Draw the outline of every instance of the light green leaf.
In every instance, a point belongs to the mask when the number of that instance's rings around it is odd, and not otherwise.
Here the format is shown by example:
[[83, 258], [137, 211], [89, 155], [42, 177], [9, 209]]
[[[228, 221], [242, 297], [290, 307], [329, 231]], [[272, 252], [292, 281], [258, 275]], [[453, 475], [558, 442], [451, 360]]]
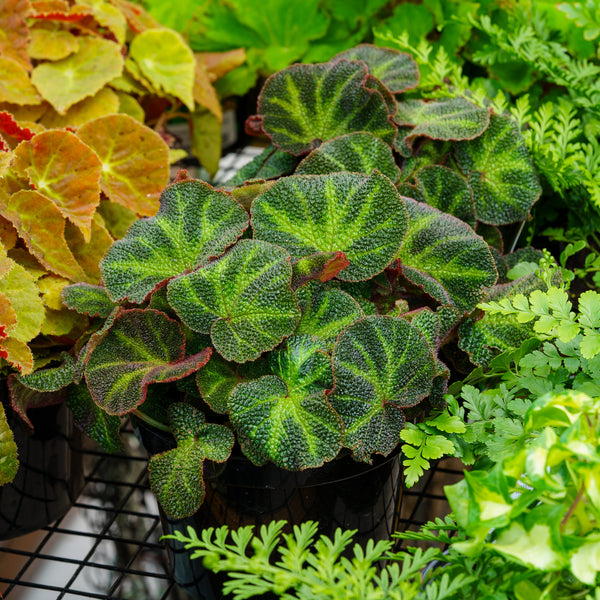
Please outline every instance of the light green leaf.
[[13, 480], [18, 470], [19, 463], [18, 458], [17, 447], [14, 441], [13, 435], [8, 424], [4, 406], [0, 402], [0, 485], [3, 485]]

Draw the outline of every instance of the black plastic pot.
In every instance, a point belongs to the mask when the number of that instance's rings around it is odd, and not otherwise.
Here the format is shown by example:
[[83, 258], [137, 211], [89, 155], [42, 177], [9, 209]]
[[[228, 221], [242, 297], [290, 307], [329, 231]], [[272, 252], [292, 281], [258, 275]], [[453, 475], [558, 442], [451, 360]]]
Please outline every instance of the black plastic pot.
[[18, 449], [19, 467], [16, 477], [12, 482], [0, 487], [0, 539], [7, 539], [19, 536], [41, 528], [64, 516], [77, 498], [84, 485], [82, 454], [76, 450], [79, 445], [79, 432], [72, 427], [71, 413], [65, 405], [48, 406], [27, 411], [34, 426], [34, 434], [30, 436], [6, 400], [6, 383], [2, 382], [3, 403], [10, 428], [13, 432]]
[[[206, 497], [198, 512], [187, 519], [174, 520], [161, 513], [164, 531], [169, 534], [179, 529], [185, 533], [189, 524], [198, 532], [207, 527], [218, 527], [225, 524], [232, 528], [247, 525], [259, 526], [274, 520], [284, 519], [294, 525], [308, 520], [319, 521], [320, 533], [332, 536], [336, 528], [359, 530], [354, 539], [363, 545], [370, 539], [388, 539], [397, 528], [402, 488], [400, 455], [376, 458], [373, 465], [358, 464], [349, 456], [337, 459], [319, 468], [296, 472], [287, 471], [270, 464], [257, 467], [239, 452], [235, 452], [225, 464], [208, 463], [205, 471]], [[222, 579], [205, 570], [201, 560], [189, 560], [190, 553], [178, 542], [169, 541], [168, 548], [175, 581], [197, 600], [219, 600], [223, 597], [221, 593]], [[142, 442], [150, 454], [164, 451], [174, 446], [172, 438], [139, 422], [138, 431]]]

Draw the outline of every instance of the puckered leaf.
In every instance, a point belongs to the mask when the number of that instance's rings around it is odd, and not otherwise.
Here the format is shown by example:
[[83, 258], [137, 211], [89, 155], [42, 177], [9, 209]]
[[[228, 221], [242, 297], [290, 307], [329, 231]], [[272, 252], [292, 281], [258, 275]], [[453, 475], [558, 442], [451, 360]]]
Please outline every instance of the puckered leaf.
[[31, 81], [43, 96], [54, 108], [60, 114], [65, 114], [68, 108], [83, 99], [96, 93], [105, 85], [113, 79], [121, 74], [124, 65], [124, 61], [119, 44], [105, 39], [89, 36], [81, 37], [79, 39], [79, 51], [59, 61], [42, 63], [35, 67], [31, 76]]
[[15, 375], [20, 384], [32, 390], [39, 392], [56, 392], [68, 386], [73, 380], [75, 361], [72, 356], [65, 352], [60, 355], [62, 364], [56, 367], [41, 369], [27, 375]]
[[339, 334], [348, 326], [364, 316], [364, 312], [357, 301], [345, 292], [337, 288], [329, 288], [320, 282], [312, 281], [299, 288], [296, 293], [302, 315], [295, 333], [308, 334], [317, 337], [332, 346]]
[[407, 213], [402, 200], [390, 180], [376, 171], [368, 177], [350, 173], [336, 173], [328, 175], [291, 176], [280, 180], [252, 203], [252, 226], [256, 238], [284, 246], [290, 253], [294, 261], [317, 252], [342, 251], [350, 262], [349, 266], [338, 274], [339, 278], [348, 281], [364, 280], [372, 277], [388, 266], [402, 243], [407, 227]]
[[417, 64], [411, 55], [394, 49], [378, 47], [370, 44], [362, 44], [338, 54], [334, 58], [342, 58], [350, 60], [362, 60], [367, 64], [370, 73], [376, 77], [394, 94], [398, 94], [414, 88], [418, 85], [420, 76]]
[[179, 323], [167, 317], [164, 313], [151, 309], [130, 309], [119, 311], [108, 328], [101, 333], [87, 359], [85, 367], [85, 378], [93, 400], [109, 414], [123, 415], [136, 409], [144, 401], [149, 383], [173, 381], [183, 378], [201, 368], [210, 359], [211, 349], [207, 348], [194, 356], [185, 357], [185, 338]]
[[0, 402], [0, 485], [3, 485], [13, 480], [17, 472], [19, 463], [18, 458], [17, 446], [14, 440], [12, 432], [8, 424], [4, 407]]
[[318, 280], [322, 282], [328, 281], [338, 275], [340, 271], [348, 267], [350, 263], [343, 252], [320, 252], [300, 259], [292, 264], [292, 289], [295, 290], [309, 281], [314, 280]]
[[31, 70], [31, 66], [30, 56], [28, 52], [28, 45], [30, 41], [30, 30], [27, 24], [27, 18], [29, 14], [30, 5], [28, 0], [6, 0], [0, 4], [0, 29], [3, 33], [0, 40], [0, 56], [11, 59], [18, 63], [27, 70]]
[[274, 375], [268, 375], [257, 380], [238, 384], [229, 397], [228, 406], [231, 420], [245, 453], [257, 464], [270, 461], [283, 468], [295, 470], [319, 466], [336, 456], [342, 446], [343, 430], [341, 420], [326, 399], [326, 390], [332, 387], [331, 360], [323, 343], [309, 335], [294, 335], [288, 339], [285, 348], [277, 351], [270, 357]]
[[234, 443], [234, 436], [226, 426], [205, 423], [204, 415], [191, 406], [183, 403], [175, 403], [169, 409], [169, 418], [177, 443], [177, 447], [161, 454], [154, 455], [149, 461], [150, 481], [151, 487], [166, 513], [172, 518], [177, 519], [189, 516], [196, 512], [204, 499], [205, 488], [202, 476], [204, 458], [220, 463], [226, 461], [230, 454]]
[[468, 181], [473, 190], [477, 220], [494, 225], [502, 225], [524, 220], [541, 193], [541, 187], [524, 140], [518, 129], [517, 123], [508, 117], [492, 115], [490, 125], [483, 135], [476, 139], [459, 143], [454, 147], [459, 166], [468, 177]]
[[101, 286], [84, 283], [77, 283], [72, 285], [64, 287], [61, 292], [61, 298], [65, 306], [82, 314], [85, 314], [91, 317], [98, 317], [107, 318], [114, 309], [116, 305], [111, 301], [105, 288]]
[[484, 297], [484, 287], [493, 285], [497, 278], [495, 263], [487, 245], [468, 225], [458, 219], [427, 205], [407, 198], [406, 203], [410, 217], [409, 229], [406, 240], [398, 254], [404, 276], [442, 304], [449, 304], [463, 313], [473, 310]]
[[263, 129], [279, 148], [297, 155], [308, 152], [323, 142], [347, 133], [358, 131], [369, 131], [391, 145], [397, 132], [389, 119], [388, 109], [384, 99], [378, 92], [367, 88], [364, 84], [368, 74], [367, 66], [357, 62], [341, 59], [332, 63], [312, 65], [293, 65], [271, 76], [266, 82], [259, 98], [258, 111]]
[[469, 140], [480, 136], [486, 129], [490, 122], [490, 114], [488, 109], [484, 109], [461, 97], [429, 101], [421, 100], [409, 100], [398, 103], [398, 112], [394, 119], [398, 125], [412, 127], [405, 137], [404, 141], [410, 149], [415, 138], [422, 137], [438, 140]]
[[369, 461], [374, 453], [389, 454], [400, 441], [399, 435], [405, 420], [401, 409], [416, 404], [430, 393], [436, 370], [436, 359], [423, 333], [417, 328], [404, 319], [385, 316], [370, 316], [358, 321], [346, 329], [339, 337], [333, 352], [333, 362], [335, 386], [330, 401], [341, 417], [347, 430], [344, 445], [352, 449], [357, 460]]
[[203, 399], [211, 408], [215, 412], [224, 414], [227, 413], [227, 401], [232, 391], [241, 379], [237, 372], [237, 364], [225, 360], [216, 353], [204, 368], [198, 371], [196, 375], [196, 383]]
[[298, 158], [289, 153], [277, 149], [274, 145], [269, 145], [256, 157], [237, 172], [232, 179], [227, 182], [228, 185], [242, 185], [247, 181], [259, 179], [264, 180], [275, 178], [292, 173], [298, 164]]
[[110, 297], [116, 301], [129, 299], [140, 304], [155, 287], [163, 281], [205, 263], [212, 257], [219, 255], [240, 236], [247, 227], [248, 219], [246, 212], [226, 193], [217, 191], [207, 184], [198, 180], [187, 180], [177, 182], [166, 188], [161, 197], [161, 208], [156, 216], [138, 221], [131, 226], [125, 237], [114, 244], [101, 262], [102, 275]]
[[58, 29], [34, 28], [29, 29], [31, 39], [28, 47], [29, 57], [36, 59], [45, 59], [53, 61], [64, 59], [75, 52], [79, 49], [79, 44], [78, 37], [66, 30]]
[[288, 253], [282, 248], [259, 240], [241, 240], [227, 254], [190, 274], [182, 276], [170, 282], [168, 286], [168, 301], [184, 323], [193, 330], [202, 333], [210, 333], [214, 347], [225, 359], [243, 362], [254, 359], [264, 352], [271, 349], [294, 331], [300, 315], [296, 299], [291, 289], [292, 270]]
[[168, 146], [157, 133], [127, 115], [111, 115], [88, 122], [78, 130], [77, 135], [96, 152], [102, 163], [102, 171], [100, 181], [101, 189], [111, 201], [118, 202], [131, 209], [141, 216], [153, 216], [158, 209], [160, 193], [169, 181], [168, 156]]
[[18, 105], [36, 105], [42, 102], [42, 98], [30, 80], [29, 75], [25, 67], [10, 58], [0, 57], [0, 102], [6, 102]]
[[193, 93], [196, 62], [192, 51], [179, 34], [172, 30], [162, 28], [160, 29], [148, 29], [134, 37], [130, 45], [130, 55], [136, 62], [144, 76], [158, 89], [183, 101], [190, 111], [194, 111], [194, 102]]
[[369, 175], [376, 169], [388, 177], [394, 182], [398, 180], [400, 173], [392, 153], [391, 147], [373, 134], [362, 132], [356, 132], [338, 137], [326, 142], [307, 156], [298, 166], [295, 174], [323, 174], [344, 171], [362, 173]]
[[39, 192], [52, 200], [58, 207], [63, 215], [80, 228], [86, 240], [90, 240], [93, 215], [100, 200], [100, 192], [99, 181], [102, 165], [96, 154], [72, 133], [61, 130], [50, 130], [38, 134], [31, 140], [22, 142], [15, 148], [15, 161], [12, 166], [19, 173], [27, 177]]

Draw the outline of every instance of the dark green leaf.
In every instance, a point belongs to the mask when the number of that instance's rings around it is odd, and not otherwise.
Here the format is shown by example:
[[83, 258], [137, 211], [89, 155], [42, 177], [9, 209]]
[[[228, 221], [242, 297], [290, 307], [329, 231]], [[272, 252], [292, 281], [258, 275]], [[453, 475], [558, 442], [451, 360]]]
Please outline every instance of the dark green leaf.
[[293, 263], [292, 288], [295, 290], [309, 281], [316, 280], [324, 282], [334, 278], [339, 274], [339, 272], [349, 266], [349, 262], [343, 252], [321, 252], [302, 258]]
[[85, 283], [76, 283], [65, 287], [61, 291], [61, 299], [64, 305], [68, 308], [91, 317], [100, 317], [107, 318], [117, 305], [110, 298], [104, 287]]
[[40, 369], [28, 375], [15, 375], [20, 383], [30, 389], [39, 392], [55, 392], [64, 388], [73, 381], [75, 362], [74, 358], [66, 352], [62, 352], [60, 356], [62, 363], [60, 366], [48, 368]]
[[298, 158], [271, 145], [266, 148], [257, 156], [251, 161], [241, 168], [226, 184], [234, 186], [243, 185], [246, 181], [255, 180], [265, 180], [275, 178], [292, 173], [298, 164]]

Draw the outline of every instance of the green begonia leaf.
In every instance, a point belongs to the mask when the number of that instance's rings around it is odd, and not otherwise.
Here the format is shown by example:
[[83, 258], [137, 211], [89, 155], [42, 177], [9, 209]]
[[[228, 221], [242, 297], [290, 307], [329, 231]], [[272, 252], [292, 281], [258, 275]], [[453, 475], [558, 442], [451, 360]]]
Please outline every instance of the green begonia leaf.
[[185, 337], [179, 323], [160, 312], [152, 309], [120, 309], [112, 319], [109, 326], [97, 335], [91, 350], [86, 357], [85, 378], [93, 400], [109, 414], [123, 415], [136, 409], [145, 400], [148, 384], [153, 383], [175, 381], [195, 372], [209, 360], [211, 352], [210, 347], [192, 356], [185, 356]]
[[398, 103], [398, 111], [394, 119], [399, 126], [409, 126], [413, 128], [405, 135], [404, 142], [410, 149], [415, 138], [422, 137], [438, 140], [470, 140], [479, 136], [486, 130], [490, 121], [490, 113], [488, 109], [483, 109], [463, 98], [447, 98], [429, 101], [421, 100], [409, 100]]
[[240, 169], [226, 184], [235, 186], [242, 185], [247, 181], [254, 180], [265, 180], [278, 177], [292, 173], [298, 164], [298, 158], [286, 152], [281, 151], [274, 146], [270, 145], [251, 161]]
[[165, 189], [161, 196], [161, 208], [156, 216], [134, 222], [124, 238], [114, 243], [100, 263], [104, 282], [110, 297], [116, 302], [127, 299], [140, 304], [161, 282], [206, 263], [210, 258], [222, 254], [227, 247], [234, 243], [247, 227], [248, 220], [247, 213], [226, 193], [217, 191], [207, 184], [198, 180], [183, 180], [175, 183]]
[[414, 88], [419, 84], [419, 70], [416, 62], [410, 54], [387, 48], [383, 48], [368, 44], [362, 44], [338, 54], [334, 58], [342, 58], [350, 60], [362, 60], [367, 64], [370, 73], [380, 80], [393, 94], [398, 94]]
[[294, 261], [317, 252], [342, 251], [350, 262], [349, 266], [338, 274], [339, 278], [348, 281], [366, 280], [380, 272], [390, 264], [401, 245], [408, 225], [408, 215], [402, 199], [389, 179], [375, 171], [370, 177], [349, 173], [336, 173], [328, 175], [309, 175], [291, 176], [280, 180], [255, 200], [252, 206], [252, 226], [256, 238], [281, 245], [289, 251]]
[[494, 225], [503, 225], [526, 219], [532, 206], [541, 194], [541, 187], [524, 140], [519, 131], [517, 123], [508, 117], [492, 115], [490, 125], [483, 135], [476, 139], [455, 144], [455, 155], [461, 169], [468, 177], [468, 181], [473, 190], [477, 220]]
[[17, 380], [23, 385], [32, 390], [39, 392], [55, 392], [60, 390], [68, 385], [73, 381], [75, 362], [74, 358], [66, 352], [62, 352], [60, 356], [62, 364], [56, 367], [41, 369], [27, 375], [16, 375]]
[[472, 311], [484, 297], [485, 287], [493, 285], [498, 280], [494, 261], [487, 245], [467, 224], [452, 216], [441, 212], [434, 208], [407, 198], [406, 203], [410, 216], [410, 222], [407, 238], [398, 255], [404, 276], [442, 304], [448, 304], [464, 313]]
[[355, 172], [369, 175], [376, 169], [396, 183], [401, 173], [397, 166], [390, 146], [371, 133], [357, 132], [338, 137], [326, 142], [307, 156], [297, 167], [295, 174], [324, 174], [342, 171]]
[[243, 362], [254, 359], [264, 352], [271, 349], [294, 331], [300, 315], [295, 296], [291, 289], [292, 270], [288, 253], [283, 248], [258, 240], [241, 240], [227, 254], [190, 274], [182, 276], [170, 282], [168, 286], [168, 301], [184, 323], [193, 330], [202, 333], [210, 333], [214, 347], [225, 359]]
[[237, 364], [227, 361], [217, 354], [215, 354], [204, 368], [198, 371], [196, 375], [196, 383], [203, 400], [207, 403], [214, 412], [223, 414], [227, 413], [227, 401], [234, 387], [241, 381], [241, 377], [237, 373]]
[[226, 461], [230, 454], [234, 443], [234, 436], [226, 426], [205, 423], [204, 415], [188, 404], [176, 403], [169, 408], [169, 417], [172, 431], [177, 442], [177, 448], [152, 456], [149, 463], [151, 489], [161, 504], [167, 515], [174, 519], [185, 518], [195, 513], [204, 500], [205, 487], [202, 475], [204, 458], [220, 463]]
[[13, 480], [18, 470], [19, 465], [17, 447], [14, 440], [12, 432], [8, 424], [4, 406], [0, 402], [0, 485], [3, 485]]
[[324, 282], [337, 277], [340, 271], [348, 267], [350, 263], [343, 252], [320, 252], [300, 259], [293, 263], [292, 288], [295, 290], [309, 281], [314, 280], [318, 280]]
[[357, 460], [369, 462], [373, 453], [388, 455], [399, 443], [399, 435], [405, 421], [402, 408], [416, 404], [430, 393], [436, 370], [436, 359], [422, 331], [404, 319], [386, 316], [370, 316], [358, 321], [346, 329], [337, 340], [333, 353], [333, 362], [335, 386], [330, 401], [342, 418], [346, 431], [345, 446], [352, 449]]
[[96, 442], [107, 452], [117, 452], [123, 447], [119, 434], [121, 419], [117, 416], [108, 414], [94, 403], [88, 390], [84, 385], [71, 385], [67, 390], [66, 403], [72, 412], [74, 424], [89, 437]]
[[300, 334], [309, 334], [317, 337], [332, 346], [338, 336], [345, 328], [364, 316], [364, 312], [359, 303], [349, 294], [337, 288], [328, 288], [322, 283], [312, 281], [299, 288], [296, 293], [302, 315], [295, 333]]
[[343, 427], [339, 417], [326, 399], [326, 390], [331, 389], [333, 383], [331, 361], [323, 342], [308, 335], [294, 335], [288, 339], [285, 348], [274, 352], [270, 358], [274, 375], [268, 375], [254, 381], [241, 383], [236, 386], [228, 401], [230, 417], [244, 451], [257, 464], [270, 460], [282, 468], [297, 470], [319, 466], [335, 457], [341, 448], [343, 436]]
[[331, 63], [311, 65], [293, 65], [273, 75], [266, 81], [258, 103], [258, 118], [264, 131], [280, 149], [298, 155], [308, 152], [323, 142], [353, 131], [368, 131], [392, 145], [397, 131], [389, 118], [388, 108], [384, 99], [380, 93], [364, 86], [369, 72], [365, 64], [341, 59]]
[[91, 317], [100, 317], [107, 318], [117, 305], [112, 301], [104, 287], [85, 283], [77, 283], [66, 286], [61, 290], [61, 299], [64, 305], [68, 308], [76, 311], [81, 314], [85, 314]]

